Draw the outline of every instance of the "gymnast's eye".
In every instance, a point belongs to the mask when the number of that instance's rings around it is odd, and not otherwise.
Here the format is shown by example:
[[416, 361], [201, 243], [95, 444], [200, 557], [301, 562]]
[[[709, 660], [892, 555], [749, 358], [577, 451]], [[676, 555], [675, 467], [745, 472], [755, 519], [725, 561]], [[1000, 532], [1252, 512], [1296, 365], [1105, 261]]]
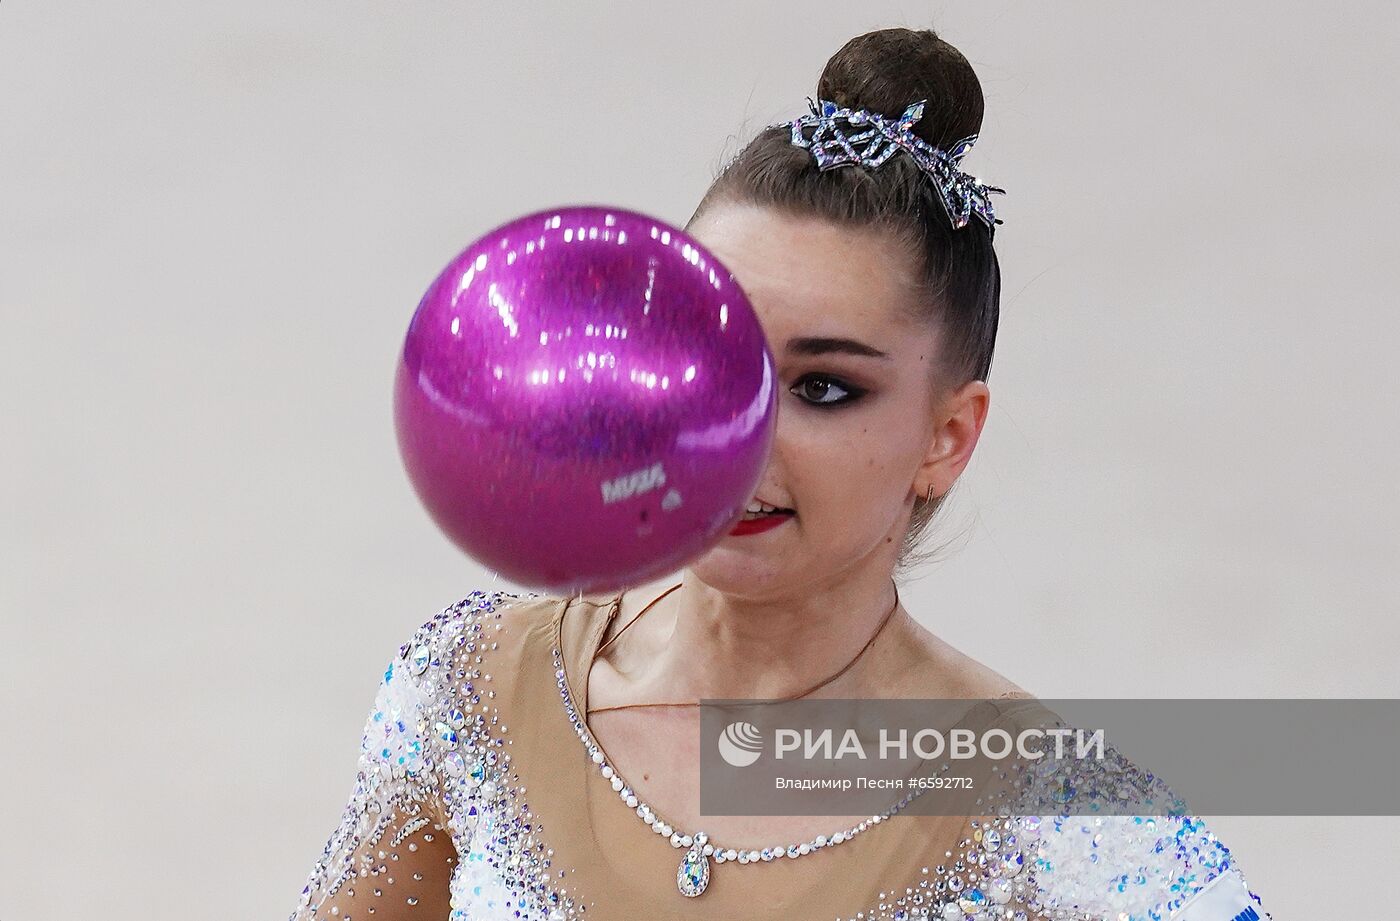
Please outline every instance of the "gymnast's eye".
[[[803, 376], [792, 388], [804, 401], [817, 406], [833, 406], [853, 402], [866, 392], [827, 375], [814, 373]], [[834, 391], [845, 395], [832, 399], [827, 399]], [[808, 387], [812, 383], [815, 387]]]

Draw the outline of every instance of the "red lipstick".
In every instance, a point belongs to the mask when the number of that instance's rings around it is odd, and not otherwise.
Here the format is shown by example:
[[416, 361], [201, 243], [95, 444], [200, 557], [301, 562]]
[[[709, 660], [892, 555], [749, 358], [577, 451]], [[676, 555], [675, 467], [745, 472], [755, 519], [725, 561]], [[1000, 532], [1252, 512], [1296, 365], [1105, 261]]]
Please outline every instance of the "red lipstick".
[[733, 536], [740, 536], [763, 532], [780, 525], [793, 516], [792, 512], [779, 512], [761, 516], [755, 519], [739, 521], [729, 533]]

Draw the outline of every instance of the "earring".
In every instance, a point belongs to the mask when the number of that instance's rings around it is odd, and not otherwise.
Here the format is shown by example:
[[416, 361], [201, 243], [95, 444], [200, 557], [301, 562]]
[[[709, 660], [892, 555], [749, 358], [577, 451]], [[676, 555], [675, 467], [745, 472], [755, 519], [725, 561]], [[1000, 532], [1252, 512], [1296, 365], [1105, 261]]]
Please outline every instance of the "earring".
[[926, 504], [932, 501], [932, 497], [931, 494], [934, 484], [930, 483], [926, 490], [923, 500]]

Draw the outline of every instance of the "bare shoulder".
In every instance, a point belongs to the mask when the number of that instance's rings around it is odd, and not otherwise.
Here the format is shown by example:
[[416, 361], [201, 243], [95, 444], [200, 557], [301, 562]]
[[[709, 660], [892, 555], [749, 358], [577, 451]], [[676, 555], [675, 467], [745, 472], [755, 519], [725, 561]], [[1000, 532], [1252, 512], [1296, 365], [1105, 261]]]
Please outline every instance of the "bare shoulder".
[[945, 698], [968, 699], [1033, 698], [1032, 694], [1004, 675], [952, 645], [907, 615], [900, 618], [898, 630], [892, 632], [897, 639], [890, 653], [895, 662], [889, 674], [898, 676], [891, 696], [907, 698]]

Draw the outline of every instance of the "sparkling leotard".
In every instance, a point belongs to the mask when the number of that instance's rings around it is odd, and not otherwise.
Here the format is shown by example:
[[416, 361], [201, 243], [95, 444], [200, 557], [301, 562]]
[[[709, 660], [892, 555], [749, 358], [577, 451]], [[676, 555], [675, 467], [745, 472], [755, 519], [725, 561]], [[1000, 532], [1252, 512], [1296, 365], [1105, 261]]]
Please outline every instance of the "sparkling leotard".
[[561, 698], [561, 685], [586, 713], [587, 674], [608, 622], [606, 609], [617, 596], [568, 598], [479, 591], [433, 615], [390, 659], [364, 728], [357, 774], [348, 805], [311, 872], [291, 921], [427, 918], [455, 921], [770, 919], [828, 921], [1028, 921], [1034, 919], [1245, 921], [1268, 917], [1244, 882], [1229, 850], [1193, 816], [1063, 816], [979, 817], [896, 816], [841, 844], [793, 859], [770, 852], [750, 866], [723, 866], [702, 895], [688, 899], [675, 886], [678, 851], [630, 808], [587, 755]]

